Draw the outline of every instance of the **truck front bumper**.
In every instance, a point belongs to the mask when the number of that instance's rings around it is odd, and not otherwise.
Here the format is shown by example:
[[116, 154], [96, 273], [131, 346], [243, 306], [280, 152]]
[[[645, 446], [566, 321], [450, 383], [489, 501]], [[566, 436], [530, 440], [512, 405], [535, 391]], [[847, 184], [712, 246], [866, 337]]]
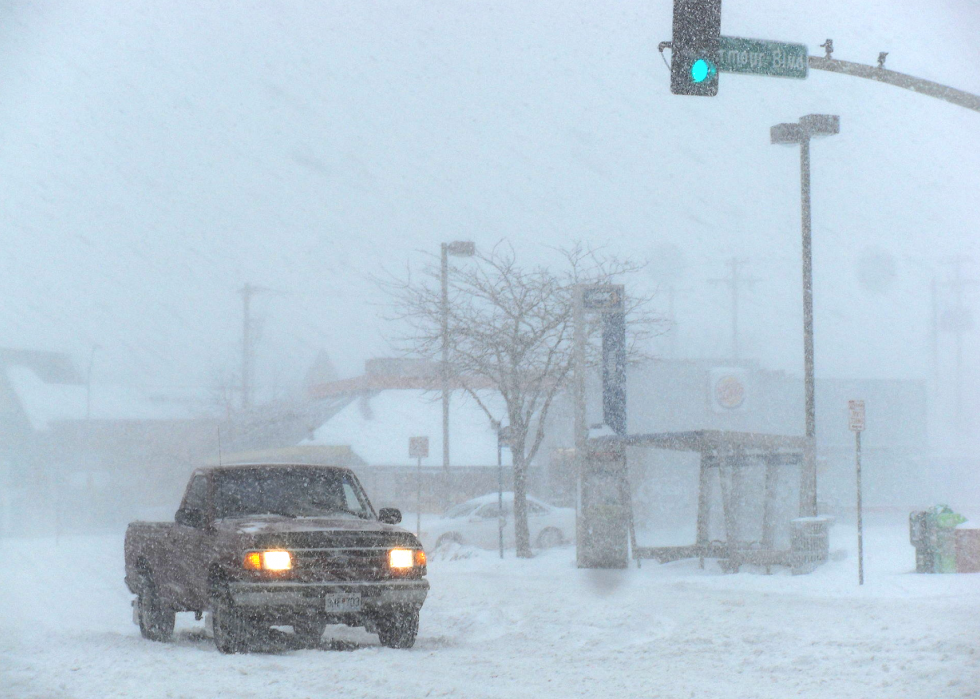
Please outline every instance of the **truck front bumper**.
[[235, 606], [256, 609], [289, 609], [295, 611], [315, 610], [323, 607], [326, 596], [341, 593], [356, 593], [360, 595], [362, 610], [367, 612], [395, 607], [408, 607], [421, 608], [429, 589], [429, 582], [424, 579], [408, 579], [371, 582], [316, 583], [278, 582], [233, 582], [229, 584], [229, 592]]

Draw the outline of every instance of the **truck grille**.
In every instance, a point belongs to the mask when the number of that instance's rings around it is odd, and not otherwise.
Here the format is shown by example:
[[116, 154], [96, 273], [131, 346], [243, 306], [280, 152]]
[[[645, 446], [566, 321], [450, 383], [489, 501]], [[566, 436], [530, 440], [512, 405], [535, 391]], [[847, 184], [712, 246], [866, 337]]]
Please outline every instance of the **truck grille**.
[[295, 575], [302, 579], [312, 581], [374, 581], [392, 577], [387, 564], [388, 546], [380, 549], [358, 549], [354, 548], [328, 549], [292, 549], [296, 560]]

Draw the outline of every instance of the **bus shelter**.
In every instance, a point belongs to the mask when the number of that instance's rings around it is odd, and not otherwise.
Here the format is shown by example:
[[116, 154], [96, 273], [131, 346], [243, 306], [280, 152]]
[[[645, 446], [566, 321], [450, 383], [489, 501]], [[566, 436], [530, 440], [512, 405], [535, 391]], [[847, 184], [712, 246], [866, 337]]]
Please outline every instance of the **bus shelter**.
[[[825, 517], [797, 517], [790, 522], [790, 546], [777, 550], [775, 533], [778, 523], [775, 518], [777, 485], [786, 467], [796, 467], [801, 476], [805, 437], [715, 430], [692, 431], [597, 437], [589, 440], [591, 449], [636, 447], [699, 453], [700, 457], [696, 538], [690, 545], [648, 547], [638, 545], [630, 516], [630, 541], [633, 559], [655, 559], [662, 563], [688, 558], [698, 558], [703, 568], [705, 558], [716, 558], [726, 571], [735, 572], [744, 564], [761, 565], [768, 570], [775, 565], [789, 565], [795, 573], [807, 573], [826, 560], [829, 553], [827, 533], [830, 520]], [[764, 468], [764, 481], [760, 506], [746, 508], [740, 507], [743, 481], [747, 468]], [[709, 528], [714, 487], [718, 485], [724, 525], [724, 540], [711, 539]], [[752, 523], [757, 529], [761, 521], [761, 541], [747, 541], [742, 532]]]

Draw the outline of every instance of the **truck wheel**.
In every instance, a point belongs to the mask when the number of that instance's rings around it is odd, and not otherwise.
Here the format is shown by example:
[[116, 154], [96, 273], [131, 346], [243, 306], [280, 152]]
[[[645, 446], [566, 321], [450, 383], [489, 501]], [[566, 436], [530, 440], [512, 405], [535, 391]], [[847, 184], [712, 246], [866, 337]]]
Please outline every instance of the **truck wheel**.
[[250, 625], [242, 612], [235, 607], [229, 599], [216, 599], [212, 605], [212, 625], [215, 644], [219, 651], [226, 654], [241, 653], [247, 650], [251, 630]]
[[293, 628], [294, 634], [303, 647], [308, 648], [314, 648], [318, 646], [326, 627], [326, 623], [313, 619], [292, 624]]
[[156, 589], [149, 575], [144, 575], [138, 590], [137, 599], [137, 613], [141, 634], [146, 639], [161, 642], [169, 641], [172, 636], [175, 624], [176, 613], [163, 602], [156, 593]]
[[416, 608], [407, 610], [401, 610], [384, 615], [377, 620], [377, 630], [380, 642], [384, 647], [403, 649], [411, 648], [415, 642], [418, 630], [419, 620], [419, 612]]

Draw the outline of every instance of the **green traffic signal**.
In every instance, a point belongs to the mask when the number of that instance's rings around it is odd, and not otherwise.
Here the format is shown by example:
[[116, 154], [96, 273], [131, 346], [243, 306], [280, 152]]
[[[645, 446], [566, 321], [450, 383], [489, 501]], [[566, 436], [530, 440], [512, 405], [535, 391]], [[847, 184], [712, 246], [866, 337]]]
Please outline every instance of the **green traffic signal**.
[[701, 83], [717, 74], [717, 69], [714, 64], [704, 59], [698, 59], [691, 65], [691, 78], [694, 83]]
[[718, 59], [720, 47], [721, 13], [722, 0], [673, 0], [671, 79], [670, 89], [673, 94], [703, 96], [715, 96], [718, 90]]

